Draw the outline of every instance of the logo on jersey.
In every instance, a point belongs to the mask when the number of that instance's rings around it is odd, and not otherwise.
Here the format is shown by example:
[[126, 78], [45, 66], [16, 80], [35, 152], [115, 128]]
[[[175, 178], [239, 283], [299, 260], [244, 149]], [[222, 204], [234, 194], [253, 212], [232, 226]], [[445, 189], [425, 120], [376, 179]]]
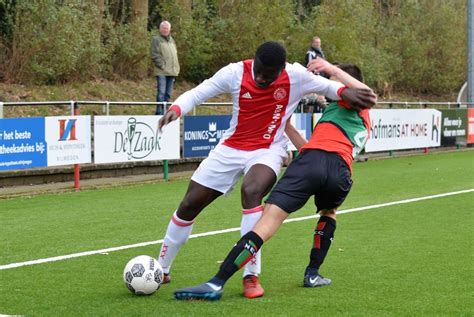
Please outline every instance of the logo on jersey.
[[269, 140], [272, 136], [273, 133], [278, 126], [277, 127], [277, 122], [279, 121], [281, 117], [281, 113], [283, 109], [283, 105], [279, 105], [277, 104], [273, 114], [272, 120], [269, 125], [265, 134], [263, 134], [263, 139]]
[[252, 99], [252, 97], [249, 92], [247, 92], [241, 96], [243, 97], [241, 98], [248, 99]]
[[287, 95], [287, 91], [283, 88], [280, 87], [275, 90], [273, 96], [275, 100], [280, 100], [284, 99]]
[[366, 130], [365, 130], [358, 132], [354, 137], [354, 139], [355, 143], [353, 147], [353, 151], [352, 155], [353, 157], [354, 158], [359, 155], [360, 151], [361, 152], [365, 145], [368, 139], [368, 131]]

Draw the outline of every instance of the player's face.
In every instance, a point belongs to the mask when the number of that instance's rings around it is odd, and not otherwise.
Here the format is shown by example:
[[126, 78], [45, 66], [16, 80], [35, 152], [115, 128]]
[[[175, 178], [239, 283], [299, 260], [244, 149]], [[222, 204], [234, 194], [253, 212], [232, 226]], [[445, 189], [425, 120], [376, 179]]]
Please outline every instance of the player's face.
[[271, 67], [263, 65], [257, 56], [254, 60], [253, 70], [254, 74], [254, 79], [257, 86], [261, 88], [266, 88], [279, 77], [283, 69], [278, 67]]

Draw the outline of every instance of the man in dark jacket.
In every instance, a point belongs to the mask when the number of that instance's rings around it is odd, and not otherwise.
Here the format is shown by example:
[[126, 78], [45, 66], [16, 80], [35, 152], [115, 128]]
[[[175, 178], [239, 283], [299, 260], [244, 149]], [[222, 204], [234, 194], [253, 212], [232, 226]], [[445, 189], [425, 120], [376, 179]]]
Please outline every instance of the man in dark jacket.
[[[310, 49], [307, 52], [305, 58], [306, 66], [313, 60], [317, 59], [318, 57], [323, 59], [326, 60], [325, 54], [324, 53], [321, 47], [321, 40], [319, 37], [315, 36], [316, 37], [313, 37]], [[328, 78], [327, 74], [323, 73], [325, 72], [320, 73], [313, 71], [314, 74], [323, 76], [324, 77]]]
[[317, 58], [318, 56], [321, 58], [326, 59], [324, 52], [322, 51], [321, 44], [321, 40], [319, 37], [315, 36], [316, 37], [313, 37], [311, 46], [309, 50], [308, 50], [306, 54], [305, 61], [306, 62], [305, 67], [312, 60]]

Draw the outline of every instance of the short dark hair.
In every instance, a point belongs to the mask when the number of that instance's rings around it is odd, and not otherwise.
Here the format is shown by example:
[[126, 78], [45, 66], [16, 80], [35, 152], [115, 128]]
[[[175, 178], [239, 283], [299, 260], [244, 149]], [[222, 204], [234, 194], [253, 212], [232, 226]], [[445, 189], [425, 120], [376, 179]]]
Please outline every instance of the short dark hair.
[[287, 56], [285, 47], [281, 44], [273, 41], [269, 41], [262, 44], [258, 47], [256, 52], [256, 56], [264, 66], [273, 67], [283, 68], [286, 63], [286, 56]]
[[350, 75], [354, 78], [360, 81], [360, 82], [364, 82], [364, 79], [363, 74], [360, 68], [357, 66], [353, 64], [340, 64], [336, 66], [338, 67]]

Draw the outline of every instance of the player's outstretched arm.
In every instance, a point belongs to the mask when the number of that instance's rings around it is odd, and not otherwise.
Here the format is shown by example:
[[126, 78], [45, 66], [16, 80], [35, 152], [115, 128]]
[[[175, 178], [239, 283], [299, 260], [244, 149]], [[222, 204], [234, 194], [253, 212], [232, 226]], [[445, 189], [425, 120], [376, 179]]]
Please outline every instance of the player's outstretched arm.
[[288, 120], [285, 127], [285, 132], [288, 137], [290, 140], [294, 145], [299, 152], [300, 150], [303, 145], [307, 143], [307, 140], [303, 137], [300, 134], [296, 128], [291, 124], [290, 120]]
[[342, 90], [340, 97], [345, 100], [354, 108], [359, 110], [361, 109], [373, 107], [377, 101], [377, 97], [370, 87], [361, 82], [338, 67], [320, 58], [311, 61], [308, 65], [308, 71], [312, 71], [323, 72], [350, 88]]
[[367, 89], [371, 90], [371, 88], [366, 85], [353, 77], [338, 67], [321, 58], [317, 57], [317, 58], [308, 63], [308, 71], [323, 72], [334, 78], [348, 87], [351, 88]]
[[175, 120], [179, 117], [178, 113], [173, 109], [169, 109], [165, 114], [159, 121], [158, 125], [158, 129], [161, 133], [163, 127], [167, 125], [169, 123]]

